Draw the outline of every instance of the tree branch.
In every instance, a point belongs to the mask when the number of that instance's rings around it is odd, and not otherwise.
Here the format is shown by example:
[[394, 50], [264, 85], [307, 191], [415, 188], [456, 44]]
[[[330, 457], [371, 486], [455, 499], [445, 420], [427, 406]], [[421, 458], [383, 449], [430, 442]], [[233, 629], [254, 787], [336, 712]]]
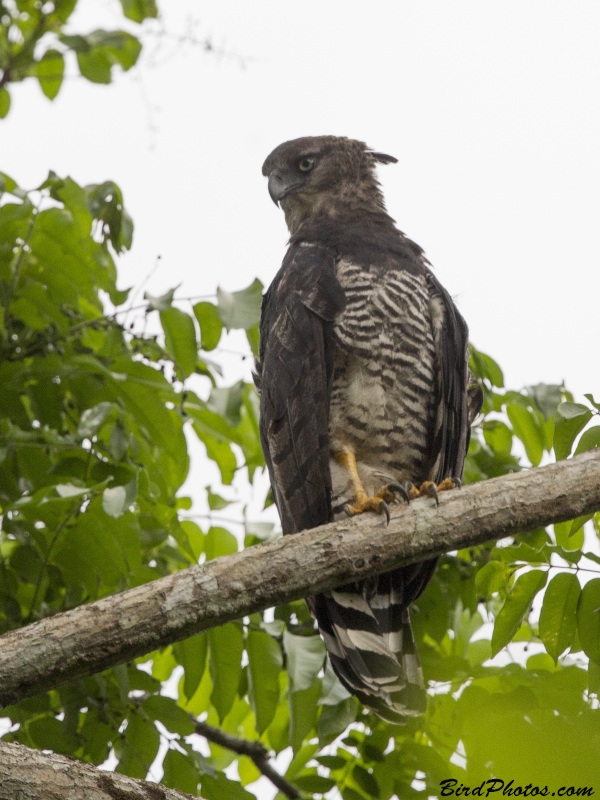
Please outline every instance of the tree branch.
[[302, 797], [302, 792], [276, 771], [270, 763], [268, 750], [258, 741], [251, 741], [235, 737], [207, 723], [194, 719], [197, 733], [213, 743], [238, 754], [248, 756], [264, 776], [272, 782], [278, 790], [291, 800], [296, 800]]
[[61, 755], [44, 753], [16, 744], [0, 741], [0, 795], [3, 800], [193, 800], [191, 795], [141, 780], [137, 780], [118, 774], [101, 771], [87, 764]]
[[243, 552], [212, 561], [4, 634], [0, 639], [0, 705], [6, 705], [85, 675], [90, 675], [208, 629], [255, 612], [433, 556], [531, 530], [600, 510], [600, 450], [595, 450], [556, 464], [500, 477], [441, 494], [439, 507], [428, 497], [396, 510], [388, 527], [382, 517], [364, 515], [249, 548]]

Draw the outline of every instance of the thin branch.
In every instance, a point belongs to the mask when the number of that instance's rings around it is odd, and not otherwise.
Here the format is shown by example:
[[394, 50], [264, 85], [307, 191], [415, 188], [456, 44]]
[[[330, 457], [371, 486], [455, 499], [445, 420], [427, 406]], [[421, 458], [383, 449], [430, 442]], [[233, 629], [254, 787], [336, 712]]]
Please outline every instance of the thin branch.
[[247, 740], [233, 736], [205, 722], [198, 721], [194, 718], [197, 733], [212, 742], [239, 755], [246, 756], [250, 758], [262, 774], [270, 780], [278, 790], [291, 800], [296, 800], [302, 797], [302, 792], [276, 771], [270, 763], [268, 750], [258, 741]]
[[141, 656], [203, 631], [260, 611], [438, 555], [544, 527], [549, 524], [574, 519], [600, 510], [600, 449], [551, 465], [495, 478], [454, 491], [441, 493], [439, 508], [431, 498], [420, 498], [394, 512], [388, 527], [381, 516], [363, 515], [257, 545], [230, 556], [222, 557], [9, 632], [0, 637], [0, 704], [8, 704]]
[[80, 497], [79, 501], [71, 511], [61, 522], [58, 526], [49, 545], [40, 568], [34, 591], [33, 597], [30, 605], [30, 609], [25, 619], [25, 623], [29, 623], [34, 613], [42, 583], [46, 573], [50, 556], [57, 541], [61, 533], [71, 521], [74, 518], [81, 512], [82, 500]]

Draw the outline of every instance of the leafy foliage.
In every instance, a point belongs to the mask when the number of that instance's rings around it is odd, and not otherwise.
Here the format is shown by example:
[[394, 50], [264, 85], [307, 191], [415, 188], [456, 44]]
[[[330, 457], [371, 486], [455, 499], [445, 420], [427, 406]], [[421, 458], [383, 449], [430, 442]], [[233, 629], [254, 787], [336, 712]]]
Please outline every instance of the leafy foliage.
[[[53, 101], [62, 87], [65, 69], [65, 58], [74, 53], [81, 76], [94, 83], [109, 84], [113, 77], [113, 67], [118, 66], [125, 72], [135, 65], [141, 50], [141, 43], [135, 36], [124, 30], [97, 30], [85, 35], [64, 33], [78, 0], [55, 0], [51, 3], [42, 3], [35, 0], [17, 0], [0, 3], [0, 119], [6, 117], [10, 109], [11, 99], [7, 85], [36, 77], [44, 96]], [[155, 0], [121, 0], [122, 11], [127, 19], [140, 24], [146, 19], [158, 16]]]

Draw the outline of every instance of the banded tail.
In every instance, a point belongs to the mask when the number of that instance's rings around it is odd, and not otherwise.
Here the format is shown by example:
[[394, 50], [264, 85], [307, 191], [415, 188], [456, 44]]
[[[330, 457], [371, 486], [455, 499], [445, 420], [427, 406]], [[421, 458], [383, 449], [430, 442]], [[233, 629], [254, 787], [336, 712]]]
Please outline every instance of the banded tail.
[[352, 583], [323, 594], [308, 599], [309, 608], [317, 620], [333, 669], [345, 688], [359, 699], [362, 704], [387, 721], [404, 725], [409, 717], [422, 714], [426, 709], [426, 694], [422, 672], [412, 630], [408, 607], [421, 593], [436, 567], [437, 559], [389, 572], [358, 583]]

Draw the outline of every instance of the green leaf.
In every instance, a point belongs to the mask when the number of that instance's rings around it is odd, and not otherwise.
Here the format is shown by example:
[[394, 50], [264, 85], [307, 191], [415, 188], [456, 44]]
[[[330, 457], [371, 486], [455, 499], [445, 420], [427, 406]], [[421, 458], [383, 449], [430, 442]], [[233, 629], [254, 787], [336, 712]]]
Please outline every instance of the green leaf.
[[588, 666], [588, 689], [590, 693], [598, 695], [600, 694], [600, 665], [590, 659]]
[[158, 11], [155, 0], [120, 0], [124, 15], [133, 21], [139, 23], [143, 22], [147, 18], [154, 18], [158, 17]]
[[237, 766], [239, 778], [241, 783], [244, 787], [249, 784], [253, 783], [261, 777], [262, 773], [256, 766], [254, 762], [247, 757], [238, 758]]
[[210, 485], [206, 487], [207, 495], [207, 499], [210, 510], [220, 510], [230, 505], [234, 501], [229, 501], [217, 494], [212, 492]]
[[325, 646], [320, 636], [300, 636], [293, 634], [286, 630], [284, 634], [284, 646], [288, 661], [287, 668], [290, 684], [291, 693], [308, 689], [313, 683], [323, 666], [325, 657]]
[[175, 292], [179, 286], [177, 286], [164, 294], [156, 297], [146, 292], [144, 294], [144, 299], [148, 301], [149, 308], [152, 310], [165, 311], [171, 308]]
[[200, 425], [194, 422], [193, 427], [198, 437], [205, 444], [207, 457], [216, 463], [221, 473], [221, 479], [224, 485], [231, 485], [237, 466], [237, 461], [230, 444], [219, 436], [214, 436], [209, 433]]
[[45, 96], [52, 100], [56, 97], [62, 85], [64, 73], [64, 59], [61, 53], [54, 49], [48, 49], [37, 64], [37, 76], [42, 90]]
[[183, 687], [184, 693], [188, 700], [192, 698], [196, 691], [202, 678], [205, 668], [208, 645], [207, 633], [201, 633], [181, 642], [176, 643], [173, 647], [175, 655], [179, 664], [184, 667], [184, 682]]
[[496, 618], [492, 638], [492, 656], [496, 655], [502, 648], [510, 642], [518, 630], [523, 620], [529, 611], [535, 595], [545, 586], [547, 578], [547, 572], [539, 570], [532, 570], [519, 577], [515, 584], [511, 593]]
[[[273, 720], [266, 732], [269, 745], [277, 754], [289, 746], [289, 710], [287, 693], [279, 703]], [[280, 689], [285, 692], [287, 685], [287, 678], [286, 673], [282, 671], [280, 674]]]
[[528, 670], [537, 671], [542, 670], [555, 671], [557, 667], [553, 658], [547, 653], [537, 653], [527, 659], [526, 665]]
[[577, 632], [577, 621], [576, 612], [581, 590], [578, 578], [571, 573], [563, 572], [554, 576], [548, 585], [545, 594], [539, 622], [539, 633], [548, 653], [556, 663], [560, 655], [571, 646]]
[[351, 697], [334, 706], [324, 706], [318, 721], [318, 729], [319, 741], [323, 743], [328, 743], [334, 739], [347, 729], [348, 726], [356, 720], [357, 712], [357, 702], [355, 698]]
[[8, 91], [4, 86], [0, 90], [0, 119], [4, 119], [7, 115], [10, 109], [10, 105], [11, 101], [10, 95]]
[[189, 714], [177, 705], [176, 701], [172, 698], [160, 695], [154, 695], [144, 700], [142, 707], [150, 718], [160, 722], [170, 731], [185, 736], [192, 734], [195, 730], [195, 726]]
[[478, 595], [486, 598], [497, 592], [505, 587], [508, 580], [514, 571], [514, 569], [508, 567], [505, 563], [498, 561], [491, 561], [486, 564], [476, 573], [475, 580], [475, 584]]
[[343, 701], [350, 697], [350, 693], [345, 688], [335, 674], [331, 666], [329, 658], [327, 658], [325, 664], [325, 672], [323, 680], [322, 694], [319, 700], [319, 705], [332, 706], [336, 706]]
[[57, 484], [55, 488], [57, 493], [61, 498], [72, 497], [83, 495], [89, 492], [89, 488], [84, 488], [78, 487], [72, 484]]
[[85, 52], [77, 52], [77, 60], [81, 75], [91, 82], [103, 84], [109, 84], [112, 78], [111, 71], [112, 63], [106, 52], [99, 48]]
[[485, 441], [494, 451], [502, 455], [510, 455], [512, 444], [512, 432], [504, 422], [496, 420], [485, 421], [482, 426]]
[[223, 324], [217, 306], [209, 302], [200, 302], [193, 306], [193, 310], [200, 327], [201, 335], [201, 349], [208, 352], [214, 349], [218, 344], [222, 335]]
[[117, 464], [122, 460], [127, 450], [129, 442], [128, 436], [121, 422], [118, 419], [111, 431], [109, 446], [110, 453]]
[[596, 402], [593, 395], [588, 393], [584, 395], [584, 396], [596, 410], [600, 411], [600, 403]]
[[250, 701], [256, 720], [256, 729], [260, 736], [267, 729], [274, 717], [279, 700], [279, 673], [282, 668], [283, 662], [281, 647], [275, 639], [262, 631], [250, 630], [247, 637], [246, 646], [249, 662], [248, 666], [249, 694]]
[[589, 415], [591, 410], [584, 405], [572, 402], [564, 402], [557, 409], [558, 416], [566, 420]]
[[470, 344], [471, 357], [470, 362], [470, 367], [476, 378], [481, 378], [486, 379], [494, 386], [500, 388], [504, 387], [504, 379], [502, 371], [497, 363], [489, 356], [477, 350]]
[[320, 749], [318, 744], [313, 743], [304, 745], [299, 751], [295, 753], [285, 772], [285, 777], [289, 780], [294, 780], [302, 771], [308, 762], [312, 759], [316, 752]]
[[322, 690], [321, 681], [317, 679], [308, 688], [290, 693], [289, 699], [290, 719], [290, 741], [294, 753], [298, 752], [302, 746], [305, 739], [315, 726], [317, 717], [317, 703]]
[[583, 546], [584, 540], [584, 534], [583, 525], [574, 528], [574, 522], [569, 521], [561, 523], [554, 523], [554, 529], [557, 545], [566, 551], [577, 551]]
[[163, 761], [163, 767], [164, 773], [161, 783], [169, 788], [177, 789], [195, 796], [197, 793], [198, 784], [200, 777], [197, 769], [192, 759], [173, 749], [169, 749]]
[[77, 434], [81, 439], [88, 438], [92, 438], [99, 430], [115, 406], [112, 402], [101, 402], [91, 408], [85, 410], [82, 414], [78, 425]]
[[352, 774], [354, 779], [360, 788], [372, 797], [379, 797], [379, 788], [376, 780], [370, 772], [359, 764], [354, 767]]
[[562, 387], [558, 385], [537, 384], [537, 385], [528, 387], [529, 394], [532, 396], [536, 404], [542, 413], [546, 421], [550, 420], [554, 415], [561, 400], [562, 392]]
[[343, 769], [348, 763], [346, 759], [338, 755], [334, 756], [324, 755], [326, 756], [320, 756], [316, 758], [317, 762], [328, 769], [332, 770], [336, 770]]
[[116, 772], [136, 778], [145, 778], [158, 752], [160, 741], [159, 733], [154, 724], [145, 720], [139, 715], [135, 714], [129, 717], [125, 734], [125, 743]]
[[91, 49], [86, 37], [79, 35], [70, 35], [60, 34], [59, 39], [63, 44], [77, 53], [87, 53]]
[[238, 552], [238, 546], [237, 539], [230, 532], [223, 528], [214, 526], [209, 529], [206, 535], [204, 546], [207, 561], [218, 557], [232, 554]]
[[120, 30], [107, 31], [103, 30], [96, 30], [85, 37], [91, 49], [91, 53], [97, 52], [105, 54], [111, 64], [119, 65], [125, 71], [129, 70], [136, 62], [141, 51], [141, 44], [137, 38], [130, 33]]
[[206, 800], [256, 800], [256, 797], [245, 789], [236, 781], [229, 780], [224, 773], [219, 772], [214, 776], [206, 774], [202, 776], [201, 789], [202, 797]]
[[582, 589], [577, 610], [577, 625], [579, 641], [586, 655], [596, 663], [600, 663], [600, 578], [588, 582]]
[[[570, 540], [586, 523], [594, 518], [594, 514], [590, 514], [579, 517], [572, 521], [568, 537]], [[583, 546], [583, 541], [582, 539], [578, 549]]]
[[533, 466], [539, 465], [544, 450], [545, 440], [543, 432], [532, 413], [524, 406], [518, 403], [514, 403], [507, 405], [506, 411], [515, 433], [519, 439], [523, 442], [529, 460]]
[[21, 191], [14, 180], [4, 172], [0, 172], [0, 197], [5, 193], [13, 194], [17, 191]]
[[241, 421], [241, 410], [244, 388], [244, 384], [242, 380], [228, 388], [213, 388], [207, 402], [207, 407], [212, 411], [225, 418], [226, 422], [235, 427], [239, 425]]
[[240, 626], [234, 623], [228, 623], [208, 631], [210, 647], [210, 672], [213, 684], [213, 690], [211, 696], [211, 701], [217, 712], [221, 723], [230, 710], [236, 696], [242, 670], [241, 662], [243, 650], [243, 636]]
[[570, 455], [573, 443], [576, 437], [589, 421], [592, 415], [591, 411], [585, 406], [575, 403], [567, 402], [562, 404], [558, 407], [555, 422], [554, 440], [553, 444], [557, 460], [562, 460]]
[[174, 307], [170, 307], [166, 310], [160, 312], [160, 318], [165, 334], [165, 348], [173, 360], [178, 370], [179, 376], [184, 379], [194, 372], [198, 356], [196, 334], [193, 320], [188, 314]]
[[307, 775], [298, 777], [294, 780], [294, 784], [303, 791], [307, 792], [324, 794], [336, 786], [336, 782], [332, 779], [316, 775]]
[[578, 455], [579, 454], [600, 446], [600, 424], [584, 431], [576, 447], [574, 455]]
[[51, 749], [58, 753], [71, 754], [77, 747], [77, 740], [67, 729], [64, 723], [60, 721], [53, 716], [40, 716], [30, 722], [28, 728], [28, 734], [37, 748], [42, 749]]
[[138, 492], [138, 483], [137, 477], [124, 486], [120, 486], [105, 489], [103, 493], [102, 505], [106, 514], [116, 518], [124, 514], [135, 500]]
[[260, 311], [262, 299], [262, 283], [256, 278], [251, 285], [245, 289], [237, 292], [230, 293], [218, 288], [217, 294], [219, 314], [223, 323], [227, 330], [239, 328], [248, 330], [257, 325], [260, 319]]
[[255, 358], [258, 358], [259, 354], [260, 335], [259, 328], [258, 324], [251, 328], [246, 330], [246, 336], [252, 352]]

